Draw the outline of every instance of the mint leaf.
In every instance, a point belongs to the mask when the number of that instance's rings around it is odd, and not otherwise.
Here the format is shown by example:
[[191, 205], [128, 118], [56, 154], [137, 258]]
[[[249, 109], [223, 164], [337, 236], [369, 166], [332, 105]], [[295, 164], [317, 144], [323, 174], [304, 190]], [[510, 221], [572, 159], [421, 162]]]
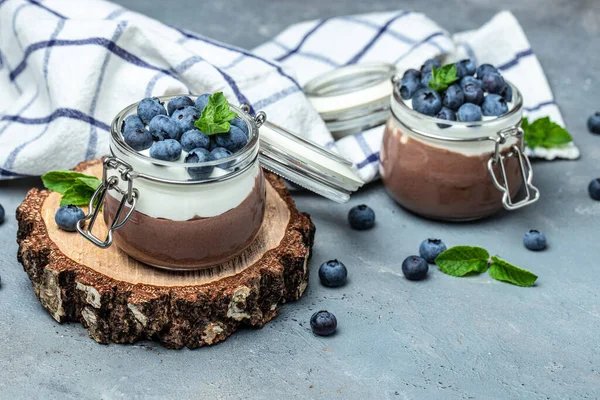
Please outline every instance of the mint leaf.
[[58, 170], [56, 171], [52, 171], [47, 173], [41, 177], [45, 187], [50, 190], [63, 194], [80, 178], [96, 178], [77, 172], [65, 170]]
[[463, 246], [456, 246], [447, 250], [438, 256], [435, 261], [439, 268], [445, 273], [450, 275], [459, 277], [471, 273], [480, 273], [485, 272], [488, 267], [489, 257], [489, 253], [484, 249], [479, 247]]
[[543, 117], [529, 124], [528, 118], [524, 118], [521, 125], [524, 132], [524, 138], [527, 145], [531, 148], [539, 147], [550, 148], [562, 147], [572, 141], [571, 135], [562, 127], [551, 121], [549, 117]]
[[89, 177], [85, 176], [87, 177], [79, 177], [78, 176], [77, 181], [83, 183], [93, 190], [94, 191], [100, 186], [101, 182], [98, 178], [94, 177]]
[[210, 96], [207, 104], [203, 110], [199, 119], [195, 121], [194, 126], [206, 134], [211, 135], [218, 133], [225, 133], [229, 131], [230, 127], [229, 121], [235, 118], [237, 114], [230, 110], [229, 104], [222, 92], [217, 92]]
[[430, 88], [439, 92], [446, 90], [448, 86], [458, 80], [458, 78], [456, 75], [456, 65], [453, 63], [438, 68], [432, 67], [432, 77], [428, 84]]
[[52, 171], [42, 176], [42, 181], [47, 189], [63, 194], [60, 204], [61, 206], [70, 204], [79, 205], [87, 205], [93, 194], [101, 183], [98, 178], [77, 172], [71, 171]]
[[493, 279], [510, 283], [524, 287], [529, 287], [534, 284], [538, 277], [531, 272], [513, 265], [493, 255], [492, 260], [492, 264], [489, 269], [489, 274]]
[[95, 190], [91, 188], [86, 184], [77, 180], [62, 196], [60, 204], [61, 206], [70, 204], [77, 205], [88, 205], [89, 202]]

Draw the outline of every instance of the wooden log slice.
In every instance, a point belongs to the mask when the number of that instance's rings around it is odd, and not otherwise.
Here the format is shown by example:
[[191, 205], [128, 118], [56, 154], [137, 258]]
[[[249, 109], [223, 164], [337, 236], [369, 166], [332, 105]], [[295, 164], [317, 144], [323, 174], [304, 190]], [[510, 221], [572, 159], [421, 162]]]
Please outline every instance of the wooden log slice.
[[[282, 180], [273, 174], [265, 172], [267, 187], [265, 222], [253, 243], [233, 260], [205, 270], [190, 272], [178, 272], [162, 270], [147, 266], [129, 257], [114, 245], [103, 251], [87, 241], [80, 235], [59, 230], [54, 221], [54, 215], [59, 206], [60, 195], [46, 190], [31, 189], [17, 210], [19, 251], [18, 257], [33, 284], [34, 291], [42, 304], [57, 322], [77, 321], [87, 328], [90, 337], [100, 343], [132, 343], [143, 339], [158, 340], [167, 348], [194, 348], [223, 341], [242, 325], [260, 327], [276, 316], [279, 304], [299, 299], [306, 287], [309, 273], [307, 266], [311, 253], [315, 229], [309, 216], [298, 211]], [[100, 159], [80, 164], [75, 170], [100, 177], [102, 168]], [[100, 216], [97, 222], [99, 231], [107, 231]]]

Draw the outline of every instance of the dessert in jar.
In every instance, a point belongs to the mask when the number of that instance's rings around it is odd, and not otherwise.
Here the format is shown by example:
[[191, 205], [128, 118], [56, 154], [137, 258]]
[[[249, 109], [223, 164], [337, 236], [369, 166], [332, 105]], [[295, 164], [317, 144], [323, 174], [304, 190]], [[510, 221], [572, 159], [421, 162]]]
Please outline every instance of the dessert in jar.
[[[184, 96], [145, 99], [126, 108], [116, 116], [111, 127], [110, 154], [104, 159], [102, 184], [92, 198], [88, 215], [78, 223], [77, 230], [89, 240], [101, 248], [107, 248], [113, 243], [130, 256], [144, 263], [164, 269], [191, 270], [207, 268], [234, 258], [254, 240], [264, 221], [266, 198], [266, 184], [261, 164], [270, 169], [334, 200], [345, 201], [362, 183], [352, 171], [346, 161], [266, 120], [266, 115], [261, 111], [251, 118], [248, 106], [226, 108], [236, 117], [230, 121], [227, 132], [209, 136], [200, 131], [197, 122], [212, 96], [204, 95], [197, 98]], [[101, 205], [108, 232], [105, 239], [96, 237], [92, 232]], [[307, 167], [297, 168], [301, 162]]]
[[456, 114], [447, 108], [448, 100], [444, 94], [444, 107], [438, 104], [437, 111], [427, 113], [427, 102], [437, 102], [436, 94], [431, 89], [416, 85], [415, 93], [406, 93], [411, 91], [395, 77], [395, 86], [391, 102], [392, 114], [386, 124], [380, 156], [380, 171], [383, 182], [390, 196], [406, 209], [428, 218], [455, 221], [473, 220], [489, 216], [503, 209], [513, 210], [535, 202], [539, 197], [539, 192], [532, 184], [532, 171], [530, 163], [524, 152], [523, 132], [520, 127], [522, 115], [522, 99], [519, 90], [508, 82], [501, 81], [512, 95], [506, 100], [498, 94], [489, 94], [491, 101], [500, 102], [504, 109], [495, 112], [486, 99], [476, 101], [484, 109], [483, 118], [479, 106], [461, 101]]

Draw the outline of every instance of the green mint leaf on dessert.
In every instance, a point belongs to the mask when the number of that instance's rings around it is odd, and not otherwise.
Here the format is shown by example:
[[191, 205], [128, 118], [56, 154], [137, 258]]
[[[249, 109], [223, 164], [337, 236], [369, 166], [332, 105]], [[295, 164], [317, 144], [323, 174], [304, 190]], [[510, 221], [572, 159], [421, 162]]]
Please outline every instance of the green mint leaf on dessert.
[[455, 246], [445, 251], [436, 258], [435, 262], [442, 271], [447, 274], [460, 277], [470, 273], [481, 273], [486, 271], [488, 267], [489, 257], [489, 253], [484, 249], [479, 247], [463, 246]]
[[89, 202], [94, 192], [94, 189], [92, 189], [86, 184], [80, 181], [76, 181], [68, 190], [66, 190], [61, 199], [60, 206], [72, 204], [75, 205], [88, 205]]
[[538, 277], [531, 272], [513, 265], [493, 255], [492, 260], [492, 264], [489, 269], [489, 274], [493, 279], [510, 283], [524, 287], [529, 287], [534, 284]]
[[101, 182], [98, 178], [94, 177], [89, 177], [85, 176], [87, 177], [79, 177], [78, 176], [77, 181], [82, 183], [86, 185], [94, 191], [100, 186]]
[[539, 147], [550, 148], [562, 147], [572, 141], [571, 134], [562, 127], [551, 121], [549, 117], [545, 117], [536, 120], [531, 124], [527, 118], [523, 119], [521, 126], [524, 132], [524, 138], [527, 145], [531, 148]]
[[63, 194], [80, 178], [85, 179], [93, 179], [97, 181], [99, 186], [100, 181], [97, 178], [90, 176], [77, 172], [65, 170], [58, 170], [56, 171], [52, 171], [47, 173], [41, 177], [45, 187], [50, 190]]
[[438, 68], [432, 67], [432, 77], [428, 84], [430, 88], [439, 92], [446, 90], [451, 84], [458, 80], [456, 73], [456, 65], [453, 63]]
[[236, 112], [231, 111], [229, 104], [222, 92], [217, 92], [210, 96], [207, 104], [203, 110], [201, 116], [194, 124], [196, 128], [208, 135], [228, 132], [230, 128], [229, 122], [237, 116]]
[[46, 188], [59, 193], [63, 195], [61, 201], [61, 206], [70, 204], [79, 205], [87, 205], [95, 191], [101, 183], [98, 178], [77, 172], [71, 171], [66, 171], [59, 170], [49, 172], [41, 177]]

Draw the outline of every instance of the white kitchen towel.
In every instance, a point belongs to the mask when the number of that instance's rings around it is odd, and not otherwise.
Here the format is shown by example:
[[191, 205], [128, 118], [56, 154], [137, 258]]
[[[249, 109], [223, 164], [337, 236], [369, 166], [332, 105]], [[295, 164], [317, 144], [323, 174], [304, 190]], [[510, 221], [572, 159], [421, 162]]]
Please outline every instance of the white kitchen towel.
[[255, 110], [265, 110], [269, 119], [340, 153], [354, 162], [362, 178], [368, 181], [376, 178], [381, 129], [372, 130], [334, 143], [324, 124], [302, 93], [301, 85], [309, 79], [336, 66], [366, 61], [393, 61], [402, 69], [418, 66], [427, 58], [446, 54], [456, 58], [467, 54], [480, 62], [490, 62], [500, 66], [504, 74], [521, 88], [525, 95], [526, 108], [536, 116], [549, 115], [557, 122], [563, 122], [541, 68], [516, 20], [508, 13], [501, 13], [481, 29], [452, 37], [422, 14], [407, 11], [336, 18], [294, 25], [270, 42], [251, 52], [200, 35], [175, 28], [101, 0], [74, 1], [64, 0], [0, 0], [0, 151], [0, 179], [42, 174], [48, 170], [70, 168], [82, 160], [101, 156], [108, 151], [110, 122], [119, 110], [143, 97], [170, 94], [222, 91], [234, 103], [247, 103]]

